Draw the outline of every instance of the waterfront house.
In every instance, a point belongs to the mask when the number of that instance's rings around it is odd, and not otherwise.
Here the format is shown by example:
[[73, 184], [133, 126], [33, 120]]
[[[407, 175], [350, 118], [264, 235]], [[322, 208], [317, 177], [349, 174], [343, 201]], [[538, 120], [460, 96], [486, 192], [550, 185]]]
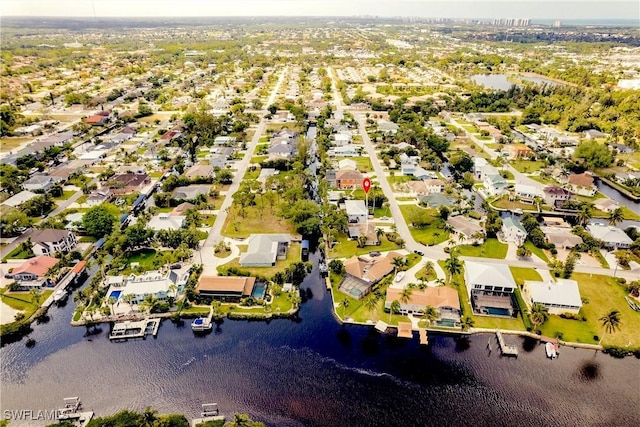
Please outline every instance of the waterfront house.
[[34, 230], [30, 237], [32, 244], [32, 250], [35, 255], [46, 255], [51, 256], [56, 253], [66, 253], [72, 250], [77, 244], [77, 240], [75, 234], [69, 230], [47, 229], [40, 230]]
[[241, 255], [240, 260], [240, 265], [244, 267], [262, 267], [275, 266], [277, 260], [282, 260], [286, 259], [288, 251], [291, 241], [291, 237], [287, 234], [251, 234], [247, 240], [248, 245], [247, 252]]
[[377, 257], [362, 257], [354, 256], [345, 261], [345, 275], [340, 283], [339, 290], [357, 299], [361, 299], [371, 291], [372, 287], [390, 273], [394, 271], [393, 259], [397, 257], [402, 258], [402, 255], [396, 252], [390, 252], [385, 255]]
[[505, 193], [507, 189], [507, 183], [505, 179], [499, 174], [485, 174], [484, 176], [483, 183], [485, 188], [490, 195], [495, 196], [501, 195]]
[[189, 279], [189, 275], [190, 265], [183, 265], [178, 269], [171, 269], [165, 272], [160, 270], [155, 270], [146, 272], [140, 275], [132, 274], [125, 276], [119, 283], [122, 288], [120, 298], [127, 299], [131, 299], [131, 303], [136, 304], [141, 304], [150, 294], [159, 301], [166, 301], [168, 297], [177, 297], [183, 290]]
[[527, 185], [523, 184], [514, 184], [514, 194], [515, 198], [524, 203], [529, 203], [534, 204], [535, 198], [540, 196], [541, 192], [534, 186]]
[[49, 284], [47, 277], [48, 271], [60, 261], [58, 259], [45, 255], [41, 255], [26, 260], [21, 264], [13, 269], [9, 274], [13, 280], [19, 283], [22, 288], [26, 290], [36, 287], [38, 288]]
[[547, 205], [554, 209], [558, 207], [561, 207], [564, 203], [572, 198], [573, 194], [570, 190], [560, 187], [552, 185], [548, 185], [543, 190], [543, 197], [546, 205]]
[[528, 234], [526, 230], [518, 220], [511, 217], [503, 218], [503, 223], [501, 229], [501, 235], [502, 239], [506, 242], [513, 243], [519, 246], [523, 244]]
[[597, 190], [596, 185], [595, 187], [593, 176], [589, 173], [585, 173], [578, 174], [570, 174], [567, 179], [567, 186], [573, 193], [584, 196], [592, 197], [596, 194]]
[[556, 282], [524, 281], [523, 290], [523, 297], [528, 306], [538, 303], [543, 305], [549, 309], [549, 313], [557, 315], [564, 313], [568, 313], [577, 314], [582, 306], [582, 302], [578, 284], [575, 280], [563, 279], [556, 279]]
[[539, 228], [545, 236], [546, 243], [554, 244], [556, 248], [571, 249], [584, 242], [581, 237], [572, 233], [569, 228], [560, 226], [543, 226]]
[[623, 249], [628, 248], [633, 244], [633, 240], [621, 229], [617, 227], [598, 223], [594, 223], [587, 225], [586, 229], [593, 237], [602, 241], [605, 248], [610, 249]]
[[514, 292], [516, 288], [516, 284], [507, 265], [485, 262], [465, 261], [465, 278], [468, 296], [472, 306], [474, 313], [487, 315], [508, 316], [512, 317], [514, 314]]
[[434, 307], [438, 312], [437, 324], [442, 323], [448, 326], [453, 326], [460, 321], [461, 311], [460, 303], [457, 290], [446, 286], [441, 286], [437, 287], [428, 287], [423, 290], [416, 289], [412, 290], [409, 300], [407, 302], [403, 302], [401, 297], [402, 289], [389, 287], [387, 291], [385, 302], [385, 309], [390, 309], [392, 303], [397, 300], [400, 304], [400, 311], [403, 315], [410, 314], [420, 314], [429, 306]]
[[597, 199], [594, 203], [594, 207], [599, 210], [605, 212], [609, 213], [620, 207], [620, 205], [615, 201], [611, 199], [605, 198], [599, 198], [601, 199]]
[[195, 288], [195, 292], [202, 296], [218, 299], [236, 301], [240, 299], [251, 295], [256, 281], [256, 277], [244, 277], [216, 276], [202, 275], [199, 280]]

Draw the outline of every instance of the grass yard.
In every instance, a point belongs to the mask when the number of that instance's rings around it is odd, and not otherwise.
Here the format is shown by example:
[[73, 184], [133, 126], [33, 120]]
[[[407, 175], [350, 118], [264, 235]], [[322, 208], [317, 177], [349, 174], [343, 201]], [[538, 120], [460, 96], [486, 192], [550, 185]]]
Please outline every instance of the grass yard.
[[267, 160], [268, 156], [252, 156], [251, 159], [251, 163], [254, 163], [259, 164], [266, 160]]
[[63, 194], [61, 196], [57, 197], [53, 197], [54, 200], [60, 201], [67, 200], [73, 196], [76, 192], [77, 191], [67, 190], [63, 190]]
[[158, 252], [152, 249], [150, 250], [143, 250], [134, 254], [128, 255], [126, 262], [126, 267], [123, 271], [117, 274], [127, 275], [133, 273], [134, 271], [131, 266], [132, 263], [138, 263], [138, 266], [135, 272], [142, 272], [151, 270], [155, 269], [154, 261], [158, 258], [163, 257], [162, 252]]
[[510, 162], [511, 166], [519, 172], [522, 173], [532, 173], [538, 171], [546, 166], [546, 162], [542, 161], [517, 160], [516, 160]]
[[429, 225], [419, 228], [412, 226], [410, 219], [411, 218], [418, 213], [424, 213], [425, 209], [414, 205], [400, 205], [400, 209], [411, 233], [414, 239], [419, 242], [426, 245], [436, 245], [449, 239], [449, 232], [444, 229], [444, 221], [433, 213], [431, 216], [431, 220]]
[[259, 177], [260, 173], [260, 170], [256, 169], [257, 170], [252, 170], [249, 168], [247, 168], [247, 169], [244, 176], [243, 175], [243, 180], [255, 180]]
[[542, 277], [540, 275], [536, 270], [532, 268], [520, 267], [515, 267], [511, 266], [510, 269], [512, 274], [515, 281], [519, 286], [523, 285], [524, 281], [528, 280], [533, 281], [542, 281]]
[[31, 258], [35, 256], [31, 249], [24, 251], [21, 249], [21, 245], [19, 245], [1, 260], [6, 263], [6, 260], [11, 259], [26, 259]]
[[336, 161], [340, 161], [345, 159], [349, 159], [355, 161], [357, 170], [364, 173], [373, 171], [371, 160], [367, 157], [336, 157]]
[[27, 318], [37, 310], [40, 306], [53, 292], [53, 290], [47, 290], [41, 291], [39, 303], [34, 303], [33, 296], [30, 292], [11, 292], [7, 291], [2, 293], [0, 297], [3, 303], [16, 310], [24, 311]]
[[331, 258], [348, 258], [355, 255], [362, 255], [367, 254], [372, 251], [377, 251], [384, 252], [399, 249], [397, 244], [388, 240], [384, 235], [380, 237], [381, 244], [377, 246], [366, 246], [358, 249], [357, 241], [349, 239], [346, 234], [342, 234], [336, 241], [331, 249], [329, 250], [328, 255]]
[[508, 244], [501, 243], [495, 238], [489, 238], [481, 245], [476, 246], [472, 245], [461, 245], [457, 246], [458, 251], [458, 255], [463, 256], [494, 258], [505, 259], [508, 249]]
[[276, 215], [279, 210], [278, 206], [274, 206], [273, 211], [268, 207], [263, 207], [259, 205], [245, 208], [244, 216], [240, 212], [240, 207], [236, 203], [232, 204], [224, 225], [222, 234], [227, 237], [242, 238], [246, 238], [251, 234], [264, 233], [266, 229], [271, 233], [283, 233], [296, 234], [295, 227], [284, 219]]
[[234, 267], [247, 272], [252, 276], [259, 276], [267, 278], [270, 278], [278, 272], [283, 271], [292, 264], [301, 260], [301, 245], [298, 243], [292, 243], [289, 248], [286, 260], [277, 260], [275, 266], [267, 267], [244, 267], [240, 265], [239, 258], [234, 259], [230, 262], [218, 267], [218, 272], [222, 273], [226, 272], [228, 268]]
[[538, 212], [534, 204], [523, 203], [516, 201], [510, 201], [507, 194], [499, 199], [495, 201], [490, 203], [494, 207], [500, 209], [504, 209], [511, 210], [520, 209], [524, 211], [531, 211]]
[[[630, 347], [640, 347], [640, 336], [638, 332], [640, 328], [640, 313], [633, 311], [624, 300], [626, 293], [623, 287], [617, 283], [612, 277], [579, 273], [574, 273], [571, 278], [578, 281], [581, 296], [587, 303], [583, 305], [579, 315], [586, 317], [586, 321], [563, 319], [558, 316], [553, 316], [539, 328], [544, 335], [555, 336], [557, 332], [563, 332], [563, 340], [596, 344], [593, 336], [603, 337], [602, 345], [614, 345], [625, 348], [631, 342]], [[606, 335], [599, 319], [613, 309], [618, 309], [621, 314], [621, 325], [620, 330]]]
[[374, 217], [377, 218], [384, 217], [391, 218], [392, 216], [391, 212], [389, 207], [386, 207], [382, 208], [375, 208], [374, 211]]
[[35, 138], [29, 137], [8, 137], [6, 138], [0, 138], [0, 152], [10, 152], [16, 149], [23, 144], [34, 139]]
[[547, 255], [544, 250], [535, 246], [531, 241], [527, 240], [526, 240], [524, 244], [525, 248], [529, 249], [533, 255], [535, 255], [545, 262], [549, 263], [550, 261], [549, 257]]

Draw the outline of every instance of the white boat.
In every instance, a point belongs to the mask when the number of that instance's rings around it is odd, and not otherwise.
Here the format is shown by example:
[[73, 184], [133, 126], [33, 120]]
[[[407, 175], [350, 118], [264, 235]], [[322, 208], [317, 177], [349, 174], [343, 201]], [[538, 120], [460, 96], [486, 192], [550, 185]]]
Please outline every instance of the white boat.
[[401, 271], [397, 273], [394, 280], [395, 282], [399, 282], [404, 278], [405, 274], [405, 272], [403, 271]]
[[554, 344], [550, 342], [547, 342], [545, 345], [545, 349], [547, 357], [551, 359], [553, 359], [557, 357], [557, 355], [556, 348]]
[[208, 331], [212, 329], [212, 323], [210, 319], [205, 317], [201, 317], [194, 319], [194, 320], [191, 324], [192, 330], [195, 332]]
[[53, 301], [57, 303], [58, 302], [64, 299], [67, 295], [66, 291], [62, 289], [59, 289], [55, 291], [53, 295]]

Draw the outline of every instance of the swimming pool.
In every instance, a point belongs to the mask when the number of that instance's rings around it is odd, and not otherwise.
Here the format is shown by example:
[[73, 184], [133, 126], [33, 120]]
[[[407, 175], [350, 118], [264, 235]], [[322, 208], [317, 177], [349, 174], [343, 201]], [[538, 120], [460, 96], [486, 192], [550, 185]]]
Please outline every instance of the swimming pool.
[[120, 290], [115, 290], [110, 293], [109, 298], [113, 298], [117, 300], [121, 294], [122, 291]]
[[202, 325], [203, 323], [203, 319], [201, 318], [196, 318], [193, 322], [193, 324], [198, 325]]
[[509, 310], [501, 308], [486, 308], [487, 311], [489, 315], [508, 316], [510, 316]]
[[251, 296], [257, 299], [264, 299], [264, 298], [266, 291], [266, 286], [263, 284], [256, 284], [253, 289], [252, 292]]

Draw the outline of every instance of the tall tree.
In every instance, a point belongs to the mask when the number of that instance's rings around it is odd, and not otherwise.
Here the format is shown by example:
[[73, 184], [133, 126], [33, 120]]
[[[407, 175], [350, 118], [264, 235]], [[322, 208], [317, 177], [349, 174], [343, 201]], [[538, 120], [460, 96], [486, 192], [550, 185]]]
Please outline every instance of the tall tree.
[[608, 220], [609, 224], [613, 226], [615, 226], [621, 222], [623, 221], [624, 217], [623, 211], [621, 207], [618, 207], [609, 213]]
[[445, 262], [445, 269], [449, 275], [448, 279], [450, 284], [454, 276], [458, 274], [462, 271], [462, 264], [456, 255], [451, 251], [449, 258]]
[[[599, 319], [602, 325], [606, 332], [610, 334], [615, 332], [619, 330], [622, 323], [621, 318], [621, 314], [618, 310], [612, 309], [610, 312], [603, 316]], [[600, 344], [604, 338], [604, 334], [600, 340]]]

